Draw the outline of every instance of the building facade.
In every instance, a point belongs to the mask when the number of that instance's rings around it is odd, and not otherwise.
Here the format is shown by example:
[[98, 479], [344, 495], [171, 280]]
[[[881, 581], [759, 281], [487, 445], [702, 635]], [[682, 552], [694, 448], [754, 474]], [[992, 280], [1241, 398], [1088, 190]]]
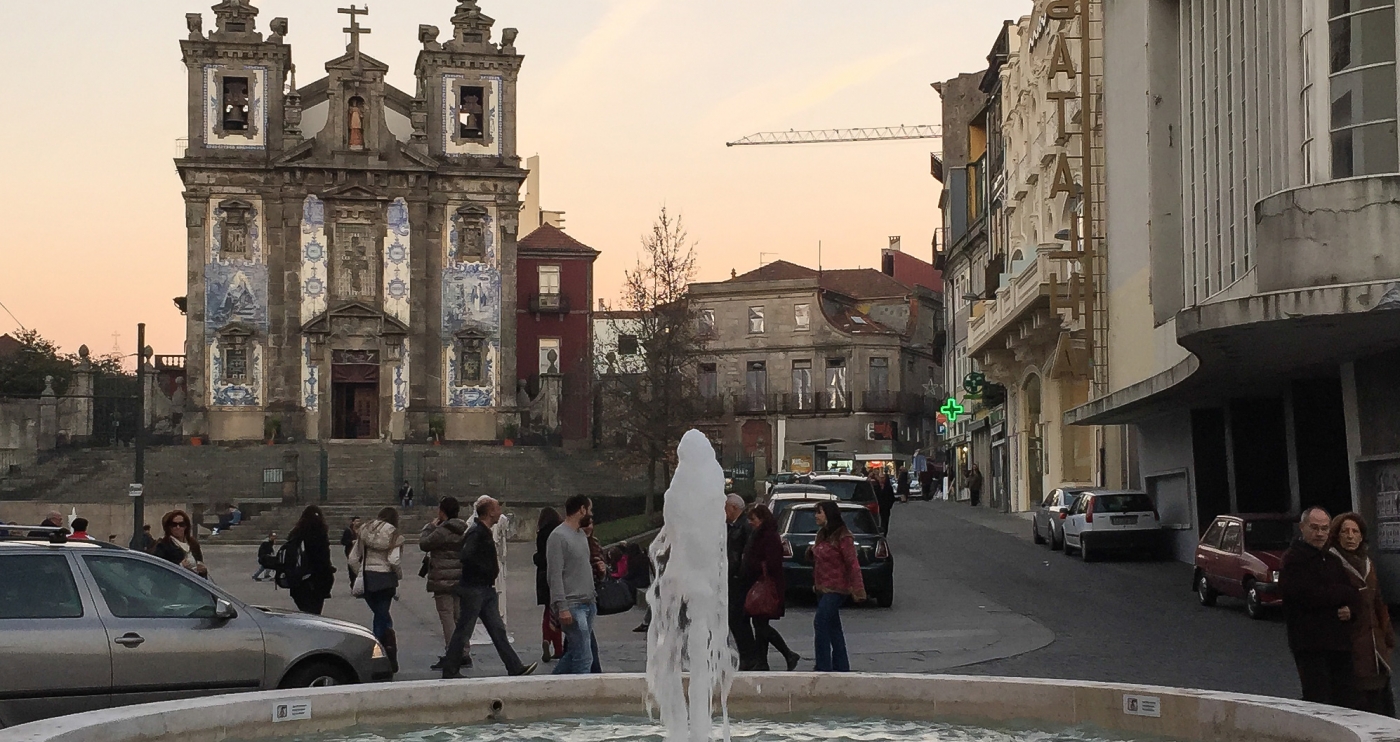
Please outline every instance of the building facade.
[[545, 223], [520, 240], [517, 249], [517, 392], [525, 395], [520, 406], [529, 409], [528, 419], [522, 419], [522, 427], [556, 437], [566, 445], [588, 445], [592, 431], [593, 345], [591, 313], [593, 298], [593, 266], [599, 252], [576, 240], [557, 227]]
[[710, 418], [701, 426], [716, 441], [726, 462], [753, 459], [756, 476], [795, 466], [857, 468], [877, 462], [907, 461], [917, 448], [928, 445], [935, 400], [929, 393], [941, 384], [941, 297], [928, 289], [908, 286], [874, 269], [818, 271], [782, 260], [722, 282], [691, 284], [690, 294], [706, 343], [698, 361], [700, 395], [709, 400]]
[[217, 27], [206, 33], [200, 13], [187, 14], [188, 38], [180, 43], [189, 73], [189, 130], [185, 152], [175, 162], [184, 186], [188, 237], [187, 356], [188, 411], [183, 418], [184, 434], [221, 441], [260, 439], [272, 424], [293, 438], [319, 440], [335, 438], [480, 440], [497, 438], [515, 402], [516, 238], [523, 170], [516, 152], [516, 84], [522, 58], [515, 50], [516, 31], [508, 28], [493, 40], [493, 21], [471, 0], [459, 2], [445, 42], [436, 27], [421, 26], [414, 95], [386, 83], [387, 67], [361, 49], [363, 10], [349, 9], [351, 42], [344, 55], [325, 64], [326, 76], [298, 87], [285, 18], [272, 19], [267, 37], [257, 27], [258, 10], [246, 0], [225, 0], [213, 8]]
[[1231, 0], [1152, 0], [1105, 4], [1104, 97], [1108, 178], [1114, 185], [1108, 204], [1108, 285], [1113, 376], [1111, 389], [1065, 414], [1070, 424], [1130, 424], [1138, 458], [1138, 477], [1176, 534], [1177, 555], [1186, 560], [1199, 532], [1223, 511], [1290, 511], [1319, 504], [1334, 513], [1355, 508], [1371, 522], [1372, 547], [1391, 598], [1400, 590], [1400, 314], [1400, 255], [1392, 237], [1400, 216], [1400, 146], [1396, 128], [1396, 10], [1393, 2], [1314, 2], [1298, 0], [1254, 4]]

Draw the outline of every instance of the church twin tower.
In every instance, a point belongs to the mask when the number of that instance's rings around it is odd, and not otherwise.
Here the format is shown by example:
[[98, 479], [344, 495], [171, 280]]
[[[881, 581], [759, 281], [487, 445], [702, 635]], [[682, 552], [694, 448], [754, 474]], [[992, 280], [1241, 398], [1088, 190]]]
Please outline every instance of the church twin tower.
[[184, 186], [188, 248], [185, 434], [219, 441], [260, 440], [274, 430], [299, 440], [358, 438], [484, 440], [497, 438], [502, 401], [514, 402], [516, 244], [521, 186], [526, 176], [517, 155], [515, 111], [520, 57], [515, 48], [516, 29], [506, 29], [494, 41], [493, 24], [473, 0], [461, 0], [452, 16], [452, 38], [441, 42], [438, 28], [420, 25], [415, 93], [406, 93], [386, 83], [387, 66], [362, 52], [365, 8], [344, 8], [350, 42], [344, 55], [325, 64], [326, 76], [299, 87], [285, 18], [272, 19], [267, 36], [258, 31], [252, 0], [225, 0], [213, 8], [217, 27], [206, 34], [201, 14], [187, 14], [189, 37], [180, 43], [189, 73], [189, 144], [176, 164]]

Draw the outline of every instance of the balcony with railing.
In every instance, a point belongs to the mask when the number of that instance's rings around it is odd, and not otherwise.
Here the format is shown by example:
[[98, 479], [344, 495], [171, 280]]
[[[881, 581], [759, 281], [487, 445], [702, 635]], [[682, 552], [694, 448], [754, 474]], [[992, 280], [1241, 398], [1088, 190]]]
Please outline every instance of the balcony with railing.
[[[1071, 262], [1052, 258], [1050, 254], [1066, 249], [1062, 244], [1052, 243], [1039, 246], [1034, 259], [1023, 264], [1009, 266], [1012, 274], [1007, 284], [997, 290], [995, 299], [981, 301], [975, 306], [968, 324], [968, 353], [972, 355], [988, 349], [990, 344], [1040, 307], [1048, 307], [1051, 288], [1051, 275], [1055, 274], [1061, 286], [1060, 291], [1065, 295]], [[1057, 326], [1049, 329], [1059, 330]]]
[[565, 314], [571, 310], [569, 298], [566, 294], [556, 293], [537, 293], [532, 295], [529, 300], [529, 310], [533, 313], [545, 314], [556, 313]]
[[698, 402], [698, 412], [701, 420], [714, 420], [725, 416], [725, 403], [723, 397], [708, 397], [702, 396]]

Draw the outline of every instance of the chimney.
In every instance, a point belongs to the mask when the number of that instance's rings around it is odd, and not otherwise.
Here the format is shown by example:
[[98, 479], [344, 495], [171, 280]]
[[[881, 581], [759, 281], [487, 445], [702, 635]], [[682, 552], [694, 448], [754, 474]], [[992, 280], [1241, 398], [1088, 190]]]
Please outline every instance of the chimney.
[[889, 242], [889, 249], [897, 252], [901, 251], [901, 236], [891, 236], [888, 238]]
[[598, 311], [606, 311], [606, 304], [605, 299], [599, 297], [598, 302]]

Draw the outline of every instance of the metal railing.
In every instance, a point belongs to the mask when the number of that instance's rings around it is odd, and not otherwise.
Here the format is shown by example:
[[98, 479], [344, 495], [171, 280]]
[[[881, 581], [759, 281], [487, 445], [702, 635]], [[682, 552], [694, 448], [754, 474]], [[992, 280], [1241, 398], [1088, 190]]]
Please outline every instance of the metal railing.
[[571, 309], [571, 304], [567, 295], [556, 293], [551, 294], [543, 293], [532, 294], [529, 300], [529, 310], [534, 313], [568, 313]]

